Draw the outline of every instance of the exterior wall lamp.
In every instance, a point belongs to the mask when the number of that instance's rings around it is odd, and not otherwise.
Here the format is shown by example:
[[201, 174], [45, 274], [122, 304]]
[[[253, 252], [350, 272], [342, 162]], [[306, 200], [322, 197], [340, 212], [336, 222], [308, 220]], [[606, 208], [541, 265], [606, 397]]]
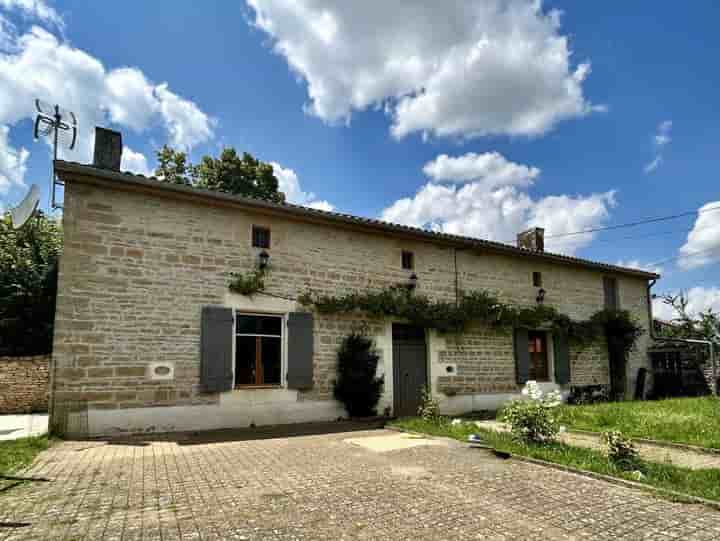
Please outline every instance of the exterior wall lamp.
[[264, 271], [268, 266], [270, 258], [269, 254], [266, 250], [262, 250], [258, 255], [258, 267], [259, 269]]
[[544, 301], [546, 292], [542, 287], [541, 289], [539, 289], [537, 294], [536, 301], [539, 305], [542, 305]]
[[407, 284], [407, 290], [412, 291], [416, 289], [418, 281], [418, 276], [414, 273], [412, 273], [409, 278]]

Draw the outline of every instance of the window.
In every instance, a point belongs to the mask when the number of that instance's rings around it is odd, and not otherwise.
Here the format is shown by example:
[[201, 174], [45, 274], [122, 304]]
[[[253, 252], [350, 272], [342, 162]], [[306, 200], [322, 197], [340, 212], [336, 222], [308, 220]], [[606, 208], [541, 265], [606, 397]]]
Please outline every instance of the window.
[[542, 276], [541, 272], [533, 272], [532, 275], [533, 286], [536, 287], [542, 287]]
[[409, 251], [404, 251], [403, 249], [401, 258], [402, 264], [402, 268], [410, 270], [414, 269], [414, 256], [413, 252]]
[[619, 309], [619, 296], [617, 279], [612, 277], [603, 277], [604, 299], [604, 306], [608, 309]]
[[236, 314], [235, 386], [254, 386], [281, 385], [282, 345], [282, 335], [283, 321], [281, 316], [272, 316], [241, 314]]
[[253, 247], [269, 249], [270, 247], [270, 230], [271, 229], [257, 226], [252, 226], [252, 245]]
[[529, 372], [528, 379], [538, 381], [549, 381], [549, 368], [547, 346], [547, 333], [538, 331], [528, 331], [529, 363]]

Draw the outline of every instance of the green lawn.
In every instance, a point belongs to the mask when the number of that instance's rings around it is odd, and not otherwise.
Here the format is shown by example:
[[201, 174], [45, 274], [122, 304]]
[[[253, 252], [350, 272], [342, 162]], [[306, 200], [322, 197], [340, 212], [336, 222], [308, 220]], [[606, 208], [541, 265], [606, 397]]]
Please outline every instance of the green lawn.
[[654, 401], [642, 401], [618, 402], [579, 406], [564, 405], [558, 408], [561, 423], [567, 427], [592, 431], [619, 430], [628, 436], [682, 443], [720, 449], [720, 399], [713, 397], [683, 398]]
[[48, 448], [50, 444], [47, 436], [41, 436], [37, 437], [25, 438], [17, 440], [0, 441], [0, 475], [8, 475], [32, 463], [36, 455], [42, 451]]
[[645, 477], [639, 480], [628, 472], [623, 471], [612, 465], [602, 453], [590, 449], [574, 447], [558, 443], [547, 445], [526, 445], [513, 441], [509, 434], [482, 430], [470, 423], [454, 426], [449, 424], [435, 425], [418, 418], [407, 418], [394, 421], [392, 425], [407, 430], [438, 436], [450, 437], [462, 441], [467, 441], [468, 434], [475, 433], [483, 437], [488, 444], [499, 450], [593, 472], [639, 482], [653, 486], [717, 501], [720, 501], [720, 469], [692, 470], [665, 464], [642, 462], [641, 467]]

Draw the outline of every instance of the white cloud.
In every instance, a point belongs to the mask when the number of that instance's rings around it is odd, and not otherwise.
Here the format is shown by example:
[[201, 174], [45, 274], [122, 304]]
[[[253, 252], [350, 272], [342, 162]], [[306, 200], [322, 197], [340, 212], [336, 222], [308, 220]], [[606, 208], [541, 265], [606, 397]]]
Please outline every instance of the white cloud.
[[654, 146], [656, 147], [656, 155], [652, 161], [645, 165], [643, 169], [646, 174], [649, 174], [657, 170], [664, 161], [662, 151], [671, 141], [670, 133], [672, 128], [672, 121], [668, 120], [664, 120], [658, 125], [656, 133], [653, 137]]
[[310, 192], [306, 192], [301, 189], [300, 183], [296, 173], [291, 168], [284, 168], [276, 162], [271, 162], [275, 176], [277, 177], [279, 184], [279, 190], [285, 194], [287, 202], [299, 205], [326, 211], [334, 211], [334, 206], [327, 201], [317, 199], [314, 193]]
[[[715, 313], [720, 313], [720, 287], [693, 287], [683, 292], [688, 300], [687, 312], [692, 317], [696, 317], [700, 313], [712, 309]], [[672, 307], [663, 302], [662, 298], [658, 298], [653, 299], [653, 317], [670, 321], [678, 318], [678, 314], [674, 311]]]
[[543, 134], [560, 121], [585, 115], [605, 108], [593, 106], [583, 95], [583, 82], [590, 70], [589, 62], [573, 66], [567, 37], [560, 33], [560, 13], [556, 10], [544, 10], [540, 0], [474, 0], [394, 2], [367, 0], [363, 2], [336, 2], [329, 0], [247, 0], [255, 14], [254, 24], [271, 36], [275, 52], [285, 58], [293, 72], [306, 82], [309, 101], [305, 110], [329, 123], [348, 122], [353, 112], [377, 107], [385, 110], [392, 120], [391, 132], [397, 139], [413, 133], [437, 136], [456, 136], [467, 138], [493, 134], [529, 136]]
[[148, 165], [146, 157], [142, 153], [133, 151], [130, 147], [124, 146], [121, 161], [121, 170], [130, 172], [146, 176], [152, 176], [153, 172]]
[[54, 8], [50, 7], [47, 3], [42, 0], [0, 0], [0, 8], [10, 11], [17, 10], [25, 16], [35, 18], [47, 23], [53, 24], [59, 27], [63, 27], [63, 21], [61, 17]]
[[638, 259], [633, 259], [629, 260], [619, 260], [616, 264], [617, 266], [641, 270], [658, 274], [662, 274], [663, 270], [662, 266], [653, 265], [640, 262]]
[[61, 146], [60, 157], [88, 163], [92, 158], [93, 132], [94, 126], [112, 123], [141, 133], [157, 125], [164, 127], [172, 145], [186, 149], [213, 138], [212, 120], [193, 103], [178, 97], [168, 89], [167, 84], [153, 85], [139, 69], [125, 67], [108, 71], [99, 60], [84, 51], [72, 47], [41, 27], [33, 27], [20, 37], [4, 33], [5, 41], [11, 40], [12, 46], [0, 51], [0, 124], [11, 126], [20, 121], [35, 116], [34, 99], [38, 97], [52, 104], [57, 103], [76, 114], [79, 125], [78, 149], [71, 154]]
[[27, 168], [27, 160], [30, 152], [23, 148], [18, 149], [11, 146], [9, 142], [9, 127], [4, 125], [0, 125], [0, 194], [7, 194], [12, 187], [24, 187], [24, 178]]
[[467, 153], [458, 157], [451, 157], [446, 154], [441, 155], [426, 164], [422, 169], [426, 176], [435, 181], [467, 182], [472, 181], [482, 182], [486, 188], [512, 185], [529, 186], [540, 173], [540, 169], [511, 162], [506, 159], [500, 154], [496, 152], [488, 152], [483, 154]]
[[686, 243], [679, 250], [681, 258], [677, 261], [680, 268], [689, 269], [700, 267], [720, 260], [720, 201], [714, 201], [706, 204], [700, 208], [693, 228], [688, 235]]
[[547, 250], [572, 254], [592, 240], [593, 234], [552, 237], [557, 235], [595, 227], [602, 224], [609, 217], [609, 209], [615, 204], [614, 191], [586, 196], [557, 195], [535, 199], [519, 188], [530, 185], [540, 173], [538, 169], [506, 161], [500, 154], [494, 161], [513, 171], [526, 170], [526, 176], [517, 175], [511, 176], [513, 185], [488, 184], [485, 177], [460, 185], [429, 182], [422, 186], [414, 196], [398, 200], [383, 211], [381, 219], [410, 226], [423, 227], [443, 232], [511, 243], [518, 232], [531, 227], [537, 226], [546, 228], [546, 246]]

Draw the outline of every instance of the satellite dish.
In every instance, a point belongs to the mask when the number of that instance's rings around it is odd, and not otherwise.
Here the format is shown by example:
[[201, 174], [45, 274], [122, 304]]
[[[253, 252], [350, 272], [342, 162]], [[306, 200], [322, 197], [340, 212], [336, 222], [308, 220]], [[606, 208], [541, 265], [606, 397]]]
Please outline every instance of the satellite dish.
[[31, 217], [37, 208], [40, 197], [40, 191], [37, 185], [33, 184], [28, 193], [20, 204], [16, 207], [10, 210], [10, 213], [14, 229], [20, 229]]

